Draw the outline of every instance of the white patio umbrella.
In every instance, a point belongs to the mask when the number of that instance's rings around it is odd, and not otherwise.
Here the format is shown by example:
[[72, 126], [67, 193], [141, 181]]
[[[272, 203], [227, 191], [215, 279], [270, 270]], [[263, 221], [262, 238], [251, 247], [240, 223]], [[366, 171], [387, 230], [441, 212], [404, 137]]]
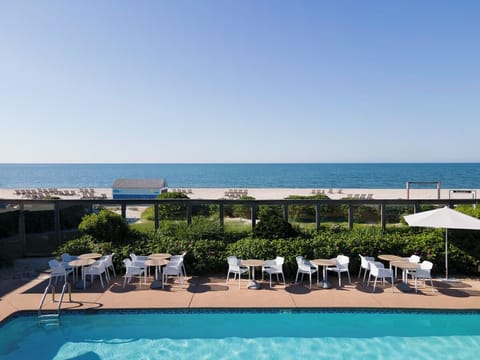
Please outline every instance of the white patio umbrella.
[[445, 228], [445, 266], [446, 278], [448, 281], [448, 229], [480, 230], [480, 219], [475, 218], [452, 209], [448, 207], [436, 209], [422, 212], [410, 215], [404, 216], [405, 221], [407, 222], [409, 226], [439, 228]]

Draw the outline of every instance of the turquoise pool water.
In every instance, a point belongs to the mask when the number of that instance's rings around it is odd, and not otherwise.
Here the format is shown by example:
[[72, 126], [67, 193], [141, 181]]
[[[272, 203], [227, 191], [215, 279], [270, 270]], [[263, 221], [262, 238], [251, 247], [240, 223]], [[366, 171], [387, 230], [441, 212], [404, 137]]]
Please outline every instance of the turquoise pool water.
[[187, 311], [102, 313], [93, 315], [63, 315], [60, 327], [45, 328], [38, 325], [35, 316], [22, 316], [12, 319], [0, 327], [0, 359], [178, 359], [283, 359], [312, 358], [344, 359], [355, 358], [382, 359], [476, 359], [480, 353], [480, 313], [386, 312], [358, 311], [273, 311]]

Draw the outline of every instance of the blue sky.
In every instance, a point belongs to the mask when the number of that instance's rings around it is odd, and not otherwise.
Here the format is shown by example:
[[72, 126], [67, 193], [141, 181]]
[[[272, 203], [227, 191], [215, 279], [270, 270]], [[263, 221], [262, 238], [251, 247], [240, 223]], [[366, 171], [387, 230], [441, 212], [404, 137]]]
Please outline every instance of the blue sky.
[[480, 130], [480, 1], [407, 0], [401, 1], [130, 1], [0, 1], [0, 117], [3, 131], [0, 146], [0, 162], [130, 162], [134, 163], [223, 162], [479, 162], [477, 147]]

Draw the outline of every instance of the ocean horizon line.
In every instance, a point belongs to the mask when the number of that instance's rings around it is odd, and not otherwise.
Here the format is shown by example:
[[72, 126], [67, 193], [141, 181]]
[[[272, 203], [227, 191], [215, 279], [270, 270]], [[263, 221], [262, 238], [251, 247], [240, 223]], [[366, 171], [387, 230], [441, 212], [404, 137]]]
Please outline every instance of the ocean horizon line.
[[430, 164], [480, 164], [480, 161], [409, 161], [387, 162], [382, 161], [376, 162], [377, 161], [369, 162], [304, 162], [298, 161], [296, 162], [10, 162], [1, 162], [0, 165], [138, 165], [215, 165], [277, 165], [293, 165], [297, 164], [308, 165], [323, 165], [321, 164], [330, 165], [377, 165], [391, 165]]

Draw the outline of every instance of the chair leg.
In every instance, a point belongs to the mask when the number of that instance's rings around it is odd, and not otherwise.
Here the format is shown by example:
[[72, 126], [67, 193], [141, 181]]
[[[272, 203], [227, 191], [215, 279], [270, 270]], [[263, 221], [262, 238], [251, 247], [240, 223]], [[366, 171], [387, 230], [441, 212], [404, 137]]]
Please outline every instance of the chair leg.
[[341, 287], [341, 272], [338, 272], [338, 277], [339, 287]]
[[348, 270], [347, 269], [348, 281], [349, 279], [349, 284], [351, 284], [351, 280], [350, 275]]
[[270, 272], [269, 276], [270, 282], [270, 289], [272, 286], [272, 275]]
[[378, 277], [375, 277], [375, 278], [373, 289], [373, 293], [375, 291], [376, 285], [376, 284]]
[[359, 280], [361, 275], [362, 269], [361, 265], [360, 267], [357, 279]]
[[365, 269], [363, 278], [363, 282], [365, 282], [366, 275], [368, 270], [366, 269]]
[[309, 289], [311, 289], [312, 283], [312, 274], [310, 271], [309, 276]]

